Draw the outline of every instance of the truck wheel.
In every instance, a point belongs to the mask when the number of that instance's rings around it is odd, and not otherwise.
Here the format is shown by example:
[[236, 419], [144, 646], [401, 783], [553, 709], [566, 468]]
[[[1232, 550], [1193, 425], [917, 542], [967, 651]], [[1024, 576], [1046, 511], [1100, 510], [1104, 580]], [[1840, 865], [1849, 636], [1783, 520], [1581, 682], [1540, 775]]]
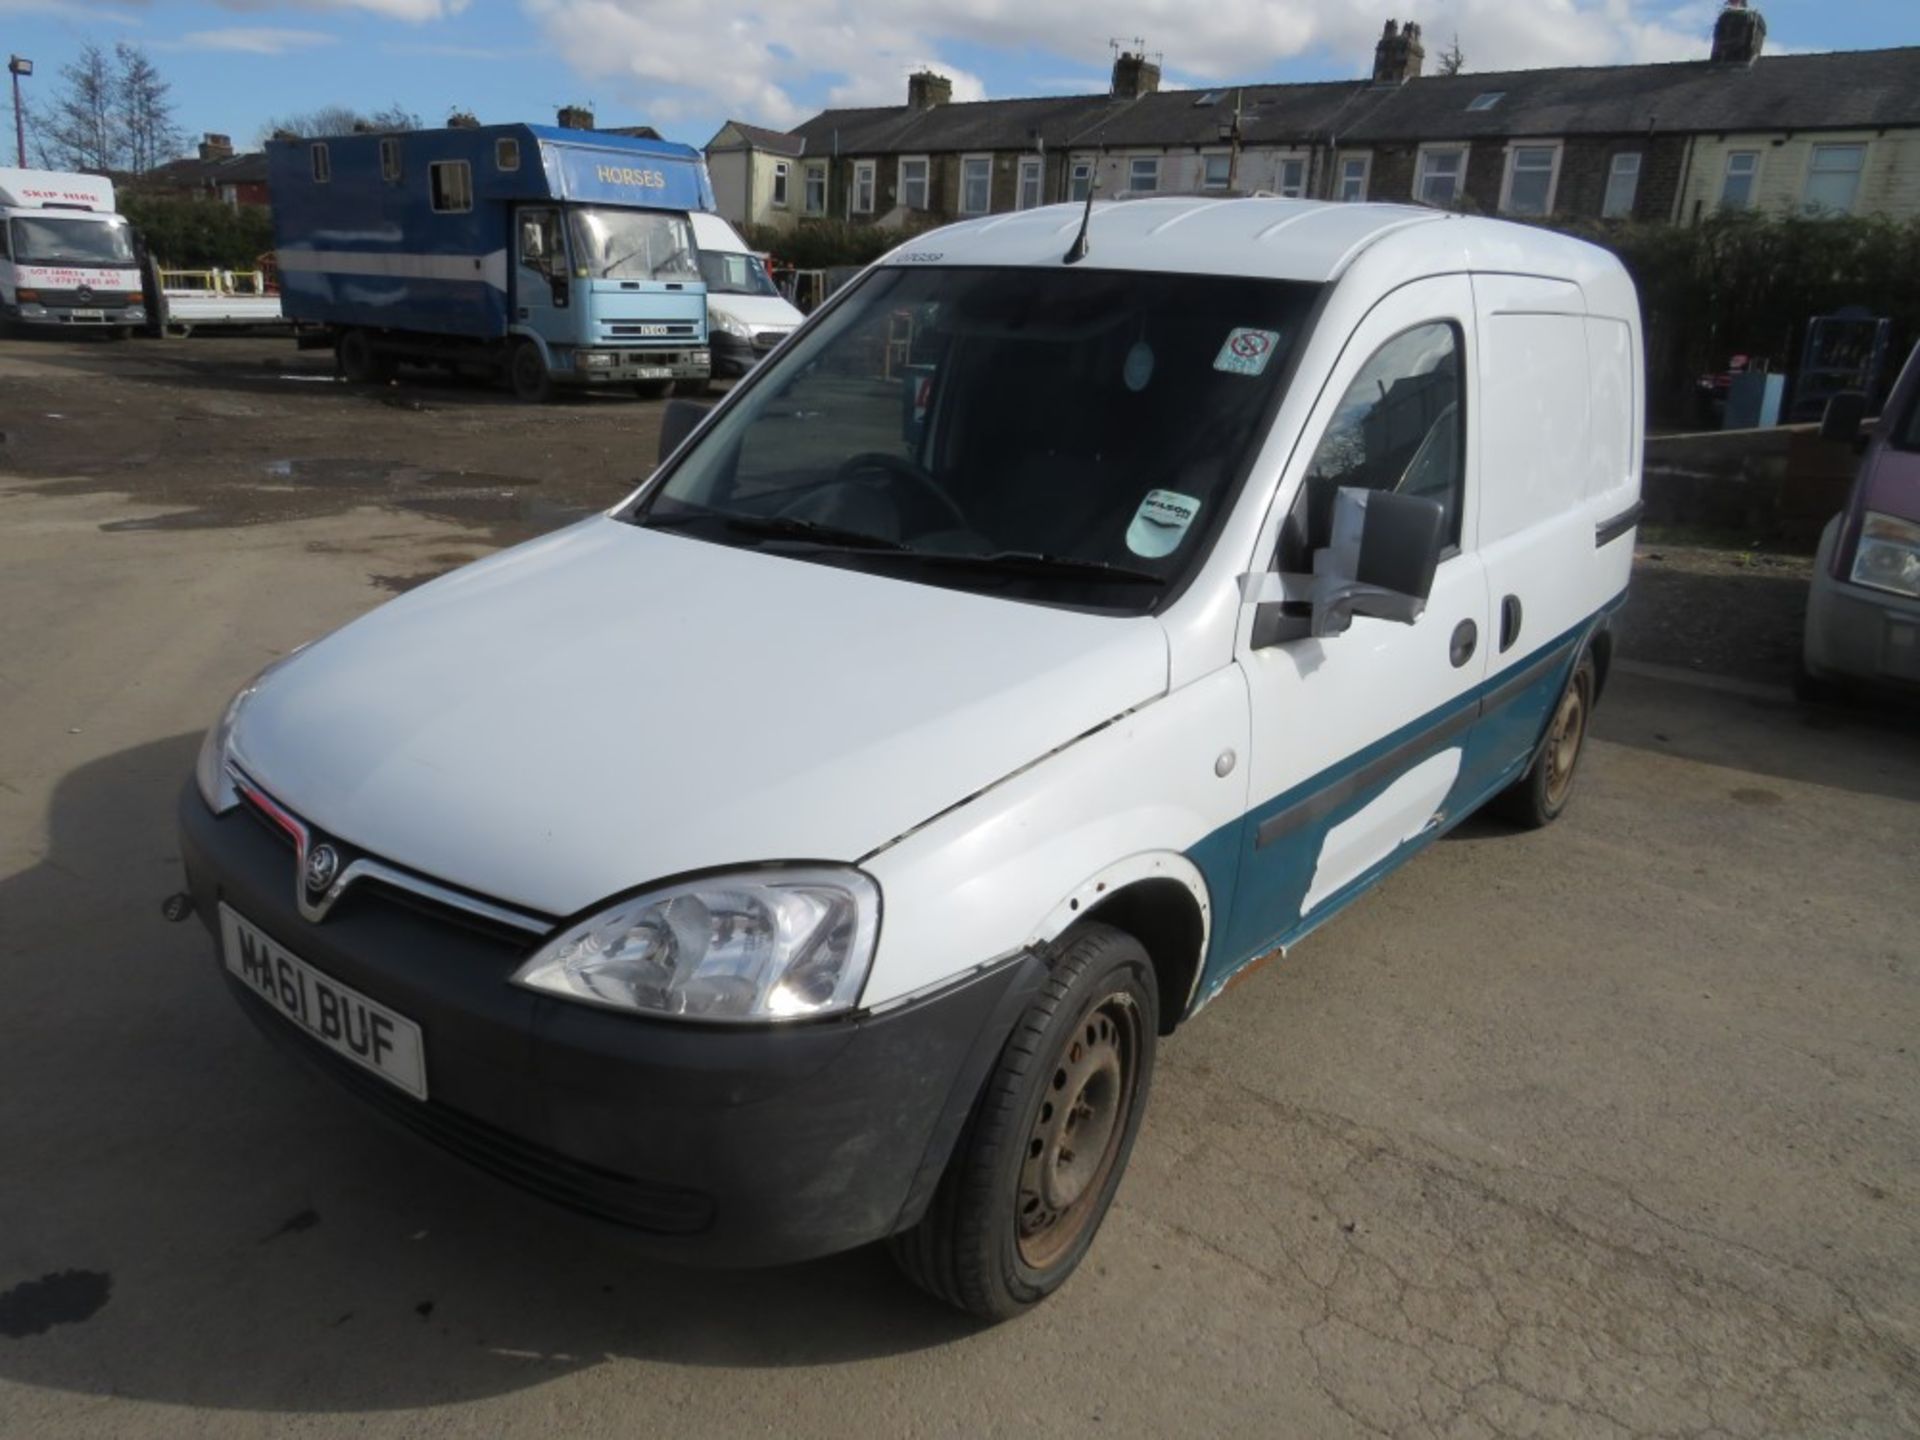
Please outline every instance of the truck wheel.
[[337, 360], [341, 374], [349, 382], [359, 384], [384, 382], [393, 376], [393, 363], [379, 353], [364, 330], [354, 329], [346, 332], [340, 337], [336, 347]]
[[522, 403], [543, 404], [552, 399], [553, 387], [551, 376], [538, 346], [530, 340], [522, 340], [513, 351], [509, 365], [509, 380], [514, 394]]
[[933, 1295], [987, 1320], [1005, 1320], [1035, 1305], [1065, 1282], [1089, 1249], [1125, 1171], [1148, 1097], [1158, 1030], [1156, 985], [1149, 956], [1135, 937], [1107, 925], [1089, 924], [1072, 934], [1035, 1000], [1016, 1025], [984, 1087], [926, 1214], [916, 1226], [888, 1242], [904, 1274]]
[[1590, 653], [1582, 655], [1553, 715], [1545, 743], [1527, 772], [1495, 799], [1490, 809], [1517, 826], [1529, 829], [1541, 828], [1560, 816], [1571, 796], [1596, 694], [1596, 668]]

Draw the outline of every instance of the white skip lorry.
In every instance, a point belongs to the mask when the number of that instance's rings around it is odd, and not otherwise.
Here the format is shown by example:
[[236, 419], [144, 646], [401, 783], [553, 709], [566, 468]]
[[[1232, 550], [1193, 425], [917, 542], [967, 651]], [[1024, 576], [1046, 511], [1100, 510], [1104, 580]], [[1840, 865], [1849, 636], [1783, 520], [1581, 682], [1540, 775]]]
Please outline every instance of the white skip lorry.
[[119, 337], [147, 321], [143, 285], [130, 224], [115, 211], [113, 187], [105, 177], [46, 171], [0, 168], [0, 322], [6, 329], [33, 328], [103, 329]]

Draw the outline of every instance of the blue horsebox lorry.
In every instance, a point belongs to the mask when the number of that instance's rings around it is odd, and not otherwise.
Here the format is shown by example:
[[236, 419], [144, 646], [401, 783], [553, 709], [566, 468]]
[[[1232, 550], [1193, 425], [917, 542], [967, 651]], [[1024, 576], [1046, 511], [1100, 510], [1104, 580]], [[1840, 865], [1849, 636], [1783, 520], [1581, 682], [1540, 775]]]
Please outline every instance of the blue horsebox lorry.
[[343, 374], [354, 381], [384, 380], [402, 360], [505, 375], [522, 400], [544, 401], [556, 385], [627, 386], [657, 396], [675, 382], [703, 389], [710, 373], [705, 294], [688, 212], [712, 207], [712, 191], [700, 153], [687, 146], [603, 132], [516, 124], [275, 141], [267, 145], [276, 245], [285, 315], [308, 329], [303, 344], [335, 346]]

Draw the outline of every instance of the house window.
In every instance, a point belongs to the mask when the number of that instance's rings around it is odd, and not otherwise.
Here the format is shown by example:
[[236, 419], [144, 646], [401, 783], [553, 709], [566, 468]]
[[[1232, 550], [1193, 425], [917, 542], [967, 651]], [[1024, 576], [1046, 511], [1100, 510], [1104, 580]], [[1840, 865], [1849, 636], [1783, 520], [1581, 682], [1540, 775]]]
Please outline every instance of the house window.
[[1637, 153], [1617, 153], [1612, 157], [1602, 208], [1602, 217], [1609, 219], [1630, 218], [1633, 213], [1643, 156]]
[[1463, 146], [1420, 150], [1414, 199], [1429, 205], [1451, 206], [1462, 193], [1468, 151]]
[[1466, 107], [1469, 112], [1482, 112], [1492, 110], [1504, 97], [1504, 92], [1485, 92], [1475, 96]]
[[1760, 156], [1758, 151], [1734, 151], [1727, 154], [1720, 205], [1723, 210], [1745, 210], [1752, 206]]
[[398, 183], [402, 178], [402, 163], [400, 143], [396, 138], [382, 138], [379, 143], [380, 168], [383, 181], [390, 183]]
[[899, 205], [911, 210], [927, 210], [929, 206], [929, 160], [925, 157], [902, 158], [899, 163], [898, 180]]
[[852, 208], [855, 213], [872, 214], [875, 207], [876, 173], [876, 162], [869, 160], [856, 161], [853, 167], [853, 191]]
[[1129, 166], [1129, 190], [1136, 193], [1150, 193], [1159, 189], [1159, 157], [1136, 157], [1131, 160]]
[[443, 213], [461, 213], [471, 211], [473, 207], [471, 168], [468, 161], [436, 161], [430, 164], [430, 189], [432, 210]]
[[1803, 202], [1804, 208], [1808, 214], [1849, 214], [1853, 211], [1864, 163], [1866, 147], [1862, 144], [1814, 145]]
[[520, 147], [516, 138], [501, 138], [496, 141], [495, 157], [496, 169], [502, 172], [514, 172], [520, 168]]
[[310, 145], [310, 161], [312, 178], [315, 183], [329, 183], [331, 177], [329, 148], [324, 142]]
[[962, 159], [960, 208], [961, 214], [976, 215], [988, 213], [991, 208], [991, 156], [967, 156]]
[[1016, 203], [1017, 208], [1023, 210], [1038, 207], [1042, 202], [1043, 180], [1043, 161], [1038, 157], [1024, 157], [1019, 161], [1018, 184]]
[[827, 170], [825, 162], [810, 162], [805, 165], [803, 173], [803, 212], [810, 216], [824, 216], [827, 209]]
[[1091, 191], [1093, 178], [1093, 165], [1090, 160], [1074, 161], [1070, 168], [1069, 179], [1069, 200], [1077, 203], [1086, 201]]
[[1299, 198], [1305, 196], [1306, 182], [1306, 161], [1302, 158], [1284, 158], [1276, 165], [1276, 187], [1280, 195], [1292, 198]]
[[1502, 212], [1522, 216], [1547, 216], [1553, 208], [1560, 152], [1558, 145], [1515, 145], [1508, 151], [1505, 190], [1501, 206]]
[[1370, 167], [1370, 155], [1344, 157], [1340, 163], [1338, 198], [1342, 201], [1352, 203], [1366, 201]]
[[1226, 189], [1231, 183], [1232, 157], [1230, 152], [1207, 153], [1203, 157], [1203, 189]]
[[774, 162], [772, 188], [770, 203], [775, 208], [787, 209], [789, 202], [789, 188], [790, 166], [786, 161]]

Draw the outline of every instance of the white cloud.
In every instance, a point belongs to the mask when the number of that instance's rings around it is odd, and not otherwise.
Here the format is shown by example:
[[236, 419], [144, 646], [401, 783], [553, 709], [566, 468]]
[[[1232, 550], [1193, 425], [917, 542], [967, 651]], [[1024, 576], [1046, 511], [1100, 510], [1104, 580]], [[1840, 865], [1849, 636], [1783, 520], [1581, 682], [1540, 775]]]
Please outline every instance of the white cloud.
[[[884, 105], [904, 102], [907, 74], [925, 65], [953, 78], [956, 100], [984, 97], [989, 89], [980, 77], [941, 58], [958, 46], [1005, 53], [1014, 62], [1045, 55], [1066, 62], [1054, 72], [1106, 72], [1109, 36], [1141, 36], [1173, 76], [1201, 85], [1227, 78], [1287, 78], [1287, 62], [1310, 53], [1340, 57], [1355, 77], [1366, 75], [1385, 14], [1422, 22], [1431, 57], [1457, 33], [1470, 70], [1704, 58], [1717, 0], [1386, 0], [1380, 5], [1332, 5], [1316, 0], [1108, 0], [1096, 13], [1079, 0], [735, 0], [521, 0], [554, 49], [584, 81], [612, 86], [623, 100], [650, 114], [723, 112], [764, 125], [791, 126], [827, 105]], [[357, 0], [398, 6], [434, 0]]]
[[232, 11], [256, 13], [285, 9], [330, 12], [364, 12], [383, 18], [410, 23], [420, 23], [448, 18], [465, 10], [471, 0], [214, 0], [221, 8]]
[[191, 32], [172, 40], [156, 42], [156, 47], [173, 50], [223, 51], [272, 56], [333, 43], [335, 36], [317, 31], [271, 27], [229, 27]]

